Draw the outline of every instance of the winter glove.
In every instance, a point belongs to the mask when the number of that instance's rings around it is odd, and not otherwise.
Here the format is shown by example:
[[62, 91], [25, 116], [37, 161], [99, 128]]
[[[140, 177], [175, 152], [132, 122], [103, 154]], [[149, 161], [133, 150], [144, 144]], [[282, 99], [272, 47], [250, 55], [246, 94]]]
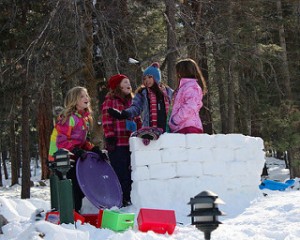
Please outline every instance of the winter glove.
[[80, 148], [76, 147], [71, 151], [75, 156], [77, 161], [78, 157], [79, 158], [82, 160], [83, 160], [85, 159], [87, 155], [85, 150], [84, 150]]
[[109, 137], [105, 139], [106, 143], [106, 150], [109, 151], [114, 151], [116, 146], [117, 140], [117, 138], [115, 137]]
[[106, 154], [102, 152], [98, 146], [94, 146], [91, 150], [93, 152], [99, 155], [100, 159], [100, 160], [104, 160], [107, 161], [107, 155]]
[[154, 136], [149, 134], [145, 134], [140, 137], [143, 139], [153, 140], [154, 138]]
[[128, 113], [124, 110], [120, 111], [116, 109], [112, 108], [110, 108], [107, 110], [110, 115], [114, 118], [121, 120], [123, 119], [127, 119], [129, 117]]
[[126, 130], [133, 132], [137, 130], [137, 125], [134, 121], [126, 120]]

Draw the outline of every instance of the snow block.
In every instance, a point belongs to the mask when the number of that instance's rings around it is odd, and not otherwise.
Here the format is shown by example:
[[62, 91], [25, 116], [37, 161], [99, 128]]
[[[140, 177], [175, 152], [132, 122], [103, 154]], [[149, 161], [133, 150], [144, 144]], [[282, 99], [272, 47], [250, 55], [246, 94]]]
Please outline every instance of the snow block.
[[215, 144], [215, 136], [217, 135], [199, 134], [186, 134], [186, 148], [196, 149], [199, 148], [213, 148]]
[[172, 163], [164, 163], [162, 164], [153, 164], [149, 165], [149, 171], [150, 179], [168, 179], [176, 177], [176, 165]]
[[183, 148], [179, 148], [173, 149], [168, 148], [166, 149], [161, 150], [162, 155], [161, 153], [162, 161], [164, 163], [173, 163], [187, 161], [188, 159], [187, 149]]
[[[241, 148], [246, 146], [246, 144], [245, 140], [247, 136], [241, 135], [243, 134], [239, 134], [231, 133], [233, 134], [228, 134], [224, 136], [226, 137], [222, 139], [227, 142], [227, 148], [228, 146], [231, 149], [236, 149]], [[226, 140], [227, 138], [227, 141]]]
[[212, 149], [208, 148], [195, 148], [197, 149], [191, 148], [187, 148], [187, 151], [188, 157], [187, 157], [189, 162], [197, 162], [212, 161], [214, 158], [212, 153]]
[[159, 139], [161, 146], [160, 144], [161, 149], [172, 148], [185, 148], [186, 146], [185, 135], [183, 134], [169, 133], [165, 133], [161, 135]]
[[161, 162], [161, 153], [159, 150], [147, 151], [143, 150], [145, 151], [140, 151], [132, 152], [131, 157], [131, 165], [134, 166], [144, 166], [152, 164], [160, 164]]
[[131, 175], [132, 181], [139, 181], [148, 180], [150, 179], [150, 175], [148, 166], [134, 166], [136, 167], [132, 167], [132, 173]]
[[203, 167], [202, 163], [194, 162], [192, 162], [187, 165], [186, 163], [178, 163], [177, 166], [177, 171], [176, 176], [179, 177], [199, 177], [203, 175]]

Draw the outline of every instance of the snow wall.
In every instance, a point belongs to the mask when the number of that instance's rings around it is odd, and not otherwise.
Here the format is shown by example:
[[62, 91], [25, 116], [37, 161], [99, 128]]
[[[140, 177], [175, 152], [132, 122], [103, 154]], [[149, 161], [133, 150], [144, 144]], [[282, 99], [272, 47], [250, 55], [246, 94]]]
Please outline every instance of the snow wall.
[[[225, 203], [224, 205], [218, 205], [219, 209], [225, 212], [227, 217], [233, 217], [242, 212], [248, 206], [253, 199], [261, 195], [258, 185], [260, 184], [260, 177], [265, 161], [265, 157], [263, 141], [261, 138], [247, 136], [240, 134], [219, 134], [215, 135], [201, 134], [176, 134], [164, 133], [157, 141], [151, 141], [149, 145], [145, 146], [140, 138], [134, 137], [130, 138], [131, 162], [132, 168], [132, 186], [131, 197], [134, 208], [141, 208], [170, 209], [170, 205], [175, 212], [177, 221], [185, 223], [190, 222], [190, 217], [186, 217], [190, 212], [190, 205], [188, 205], [190, 198], [195, 196], [205, 190], [210, 190], [217, 194]], [[231, 208], [231, 212], [225, 210]], [[236, 209], [233, 213], [232, 209]]]

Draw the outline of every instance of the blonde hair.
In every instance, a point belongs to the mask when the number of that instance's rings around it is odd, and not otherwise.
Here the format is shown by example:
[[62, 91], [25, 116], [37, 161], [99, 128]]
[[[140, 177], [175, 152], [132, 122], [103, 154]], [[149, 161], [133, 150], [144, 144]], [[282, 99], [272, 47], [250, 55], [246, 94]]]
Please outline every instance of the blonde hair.
[[[80, 99], [83, 90], [88, 96], [90, 100], [90, 98], [88, 94], [87, 89], [83, 87], [77, 86], [78, 87], [74, 87], [68, 91], [64, 100], [64, 110], [63, 110], [61, 115], [63, 116], [63, 122], [65, 122], [67, 118], [77, 111], [76, 105]], [[90, 106], [89, 106], [83, 110], [86, 112], [92, 113], [92, 110]], [[92, 118], [90, 114], [89, 119], [90, 123], [92, 123]]]

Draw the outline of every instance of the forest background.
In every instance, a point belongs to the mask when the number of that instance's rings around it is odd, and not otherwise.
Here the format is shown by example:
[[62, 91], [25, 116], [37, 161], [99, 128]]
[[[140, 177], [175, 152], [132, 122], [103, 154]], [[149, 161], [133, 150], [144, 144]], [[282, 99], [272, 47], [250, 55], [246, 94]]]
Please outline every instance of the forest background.
[[[208, 83], [208, 93], [204, 100], [204, 106], [200, 113], [207, 134], [241, 133], [247, 135], [261, 137], [265, 143], [266, 150], [287, 151], [291, 177], [300, 176], [300, 17], [300, 0], [254, 0], [250, 1], [234, 0], [103, 0], [37, 0], [0, 0], [0, 82], [1, 86], [0, 95], [0, 148], [4, 177], [8, 176], [6, 166], [7, 160], [11, 165], [11, 173], [12, 185], [19, 184], [20, 175], [22, 185], [21, 198], [30, 198], [30, 162], [32, 158], [39, 159], [42, 169], [41, 179], [47, 179], [49, 175], [47, 160], [50, 136], [55, 118], [57, 107], [62, 105], [64, 96], [69, 89], [77, 85], [86, 86], [91, 96], [95, 122], [91, 138], [95, 144], [102, 146], [102, 128], [98, 123], [101, 118], [99, 108], [107, 91], [107, 80], [112, 75], [118, 73], [126, 74], [131, 80], [134, 89], [141, 84], [142, 70], [155, 61], [160, 63], [164, 82], [176, 89], [175, 65], [177, 60], [188, 57], [192, 58], [198, 62]], [[129, 61], [129, 57], [140, 62]], [[0, 185], [2, 185], [2, 174], [0, 174]]]

